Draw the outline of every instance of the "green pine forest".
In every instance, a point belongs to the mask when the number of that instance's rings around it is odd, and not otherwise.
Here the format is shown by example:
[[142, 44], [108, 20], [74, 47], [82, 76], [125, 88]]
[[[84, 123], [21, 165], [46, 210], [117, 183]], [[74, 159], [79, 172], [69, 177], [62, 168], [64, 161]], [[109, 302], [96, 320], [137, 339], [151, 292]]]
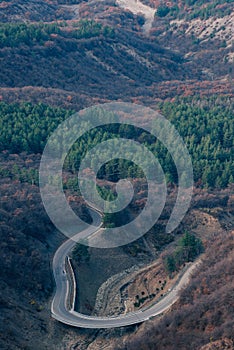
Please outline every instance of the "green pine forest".
[[90, 20], [81, 20], [78, 22], [74, 22], [72, 28], [67, 28], [67, 24], [64, 20], [57, 23], [50, 23], [46, 24], [42, 22], [37, 24], [19, 23], [0, 23], [0, 48], [11, 47], [18, 47], [24, 45], [28, 46], [39, 45], [43, 45], [47, 42], [50, 42], [54, 40], [58, 37], [63, 38], [68, 38], [79, 39], [90, 38], [102, 35], [105, 37], [110, 37], [114, 36], [114, 32], [113, 28], [108, 27], [94, 21]]
[[[233, 182], [234, 173], [233, 154], [233, 101], [228, 97], [213, 97], [208, 98], [190, 97], [177, 99], [172, 102], [166, 101], [160, 103], [158, 107], [162, 114], [172, 122], [184, 140], [190, 153], [193, 164], [195, 186], [210, 188], [224, 188]], [[29, 103], [11, 104], [0, 102], [0, 151], [8, 150], [12, 153], [18, 153], [25, 152], [29, 154], [41, 154], [48, 138], [60, 123], [71, 115], [74, 111], [45, 105], [41, 103], [34, 105]], [[122, 125], [115, 125], [114, 127], [100, 128], [90, 131], [74, 144], [65, 162], [64, 169], [71, 173], [76, 173], [79, 168], [80, 161], [88, 150], [103, 141], [115, 137], [133, 138], [147, 146], [157, 157], [164, 171], [168, 183], [177, 184], [177, 175], [175, 166], [165, 147], [157, 140], [141, 130], [133, 130]], [[115, 159], [105, 164], [98, 173], [98, 177], [114, 181], [128, 177], [144, 177], [143, 171], [129, 161]], [[24, 169], [17, 165], [7, 170], [1, 165], [0, 170], [0, 177], [8, 177], [22, 181], [38, 183], [38, 171], [34, 169]], [[76, 189], [78, 180], [71, 178], [63, 185], [71, 189]]]

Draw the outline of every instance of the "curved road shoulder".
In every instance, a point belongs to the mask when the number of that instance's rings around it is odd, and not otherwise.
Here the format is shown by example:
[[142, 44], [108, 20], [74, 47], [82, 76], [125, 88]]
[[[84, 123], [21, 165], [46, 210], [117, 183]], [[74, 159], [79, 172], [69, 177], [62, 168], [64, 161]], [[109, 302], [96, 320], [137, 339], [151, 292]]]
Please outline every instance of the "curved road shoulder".
[[[194, 263], [186, 270], [172, 290], [159, 301], [150, 307], [123, 315], [112, 317], [98, 317], [90, 316], [79, 313], [74, 310], [74, 307], [68, 308], [67, 298], [69, 297], [69, 288], [73, 287], [68, 283], [70, 281], [66, 267], [66, 260], [69, 253], [76, 243], [74, 239], [69, 239], [62, 244], [56, 252], [53, 261], [53, 271], [56, 284], [56, 290], [51, 307], [52, 317], [61, 322], [75, 327], [88, 328], [111, 328], [131, 325], [143, 322], [163, 313], [167, 310], [178, 300], [180, 291], [188, 284], [191, 273], [192, 273], [201, 261], [200, 259]], [[83, 231], [77, 235], [77, 239], [80, 236], [87, 238], [98, 231], [101, 226], [101, 214], [96, 212], [96, 216], [92, 215], [94, 218], [94, 224], [97, 226], [90, 226], [90, 228]]]

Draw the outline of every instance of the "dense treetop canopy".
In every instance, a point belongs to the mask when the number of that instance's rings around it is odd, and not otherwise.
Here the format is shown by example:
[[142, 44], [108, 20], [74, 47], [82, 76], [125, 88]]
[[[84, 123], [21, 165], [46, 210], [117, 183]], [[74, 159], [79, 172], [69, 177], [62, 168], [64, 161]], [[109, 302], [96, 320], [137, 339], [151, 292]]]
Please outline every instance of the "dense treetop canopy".
[[[183, 139], [190, 153], [193, 163], [195, 184], [211, 187], [223, 188], [233, 181], [233, 119], [231, 98], [212, 98], [205, 100], [187, 98], [177, 100], [173, 102], [162, 102], [159, 106], [161, 111], [176, 127]], [[0, 141], [0, 151], [8, 150], [13, 153], [19, 153], [25, 151], [29, 153], [42, 153], [48, 138], [60, 123], [73, 113], [72, 111], [40, 104], [34, 105], [28, 103], [20, 104], [7, 104], [3, 102], [0, 105], [0, 126], [1, 130]], [[157, 140], [139, 129], [135, 130], [122, 125], [117, 125], [113, 127], [99, 128], [86, 134], [74, 144], [65, 162], [65, 169], [74, 173], [79, 169], [80, 161], [88, 150], [99, 143], [114, 137], [132, 138], [146, 145], [158, 158], [166, 175], [167, 182], [177, 183], [177, 174], [175, 166], [170, 155], [162, 144]], [[140, 177], [144, 176], [141, 170], [130, 161], [120, 159], [116, 159], [105, 164], [99, 171], [100, 178], [105, 178], [112, 181], [116, 181], [120, 178], [131, 177]]]

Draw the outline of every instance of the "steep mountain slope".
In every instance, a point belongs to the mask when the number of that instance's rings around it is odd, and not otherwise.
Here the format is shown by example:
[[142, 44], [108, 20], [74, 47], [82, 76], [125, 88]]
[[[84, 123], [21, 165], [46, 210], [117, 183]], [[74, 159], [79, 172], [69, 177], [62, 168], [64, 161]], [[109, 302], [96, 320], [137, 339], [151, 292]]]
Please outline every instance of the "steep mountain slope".
[[2, 35], [5, 36], [7, 31], [20, 30], [26, 35], [29, 30], [31, 37], [30, 43], [25, 40], [22, 33], [22, 38], [16, 37], [13, 43], [7, 39], [1, 50], [1, 57], [2, 63], [0, 78], [2, 87], [14, 87], [33, 86], [59, 89], [112, 99], [121, 97], [124, 88], [128, 96], [139, 94], [153, 84], [161, 81], [174, 79], [181, 80], [192, 77], [192, 73], [186, 67], [180, 55], [163, 48], [155, 42], [127, 31], [115, 30], [110, 27], [97, 26], [88, 20], [79, 25], [85, 33], [78, 36], [76, 27], [72, 26], [61, 27], [53, 24], [49, 25], [45, 28], [35, 25], [17, 25], [2, 25]]
[[[151, 7], [150, 16], [155, 10], [155, 17], [145, 32], [146, 19], [143, 13], [126, 6], [129, 0], [0, 0], [0, 101], [9, 102], [27, 101], [34, 104], [40, 102], [75, 110], [100, 102], [115, 100], [139, 103], [158, 109], [158, 102], [162, 100], [181, 101], [180, 96], [200, 96], [198, 108], [210, 109], [201, 99], [209, 95], [233, 95], [233, 0], [192, 1], [186, 0], [164, 2], [157, 0], [141, 0], [143, 4]], [[197, 275], [193, 277], [191, 285], [181, 294], [181, 299], [164, 320], [156, 319], [141, 326], [111, 331], [94, 331], [75, 329], [61, 324], [50, 318], [50, 303], [54, 287], [50, 264], [54, 253], [65, 237], [58, 234], [54, 235], [54, 229], [43, 208], [38, 189], [30, 172], [38, 168], [40, 156], [23, 154], [13, 155], [6, 150], [0, 154], [0, 188], [1, 192], [0, 211], [0, 248], [1, 254], [0, 281], [1, 295], [0, 299], [1, 317], [0, 348], [4, 350], [56, 350], [72, 349], [82, 350], [117, 349], [200, 350], [233, 348], [233, 223], [233, 187], [210, 194], [203, 189], [194, 200], [195, 205], [219, 223], [218, 229], [214, 228], [214, 237], [207, 251], [206, 259]], [[87, 216], [87, 212], [78, 199], [71, 195], [70, 199], [79, 209], [82, 214]], [[24, 122], [22, 117], [15, 128], [12, 122], [12, 130], [19, 130]], [[219, 149], [215, 154], [218, 163], [223, 155]], [[226, 143], [231, 146], [231, 134], [226, 133]], [[210, 154], [209, 147], [213, 147], [210, 139], [204, 162]], [[226, 207], [220, 199], [224, 197], [230, 199]], [[212, 107], [216, 108], [220, 102], [215, 98]], [[197, 218], [193, 218], [189, 224], [196, 224]], [[183, 116], [186, 126], [186, 112], [182, 111]], [[202, 225], [206, 230], [207, 220]], [[194, 131], [191, 126], [191, 139]]]
[[42, 20], [47, 21], [56, 20], [56, 12], [57, 8], [55, 3], [49, 1], [37, 0], [25, 1], [23, 0], [11, 1], [1, 1], [0, 6], [0, 22], [6, 22], [13, 21], [11, 22], [20, 21], [40, 21]]
[[[155, 19], [151, 31], [146, 33], [143, 28], [146, 24], [144, 14], [133, 10], [134, 2], [127, 8], [127, 2], [110, 0], [102, 1], [51, 1], [35, 0], [31, 2], [11, 0], [0, 4], [0, 21], [16, 23], [25, 22], [37, 26], [38, 21], [48, 21], [50, 26], [59, 26], [59, 32], [51, 29], [45, 40], [39, 40], [31, 30], [32, 41], [29, 45], [24, 41], [14, 45], [4, 43], [7, 29], [1, 24], [1, 37], [3, 41], [0, 51], [1, 63], [0, 88], [5, 88], [1, 96], [7, 95], [7, 88], [17, 88], [32, 85], [33, 96], [37, 94], [35, 88], [48, 88], [59, 89], [65, 104], [67, 94], [82, 94], [87, 101], [91, 98], [105, 99], [132, 98], [152, 100], [156, 98], [174, 97], [176, 94], [197, 93], [197, 83], [205, 95], [218, 91], [222, 93], [230, 93], [233, 62], [233, 20], [232, 1], [211, 1], [206, 5], [199, 1], [168, 2], [165, 9], [160, 1], [142, 2], [155, 10]], [[90, 34], [82, 37], [75, 34], [79, 20], [95, 20], [108, 30]], [[57, 92], [50, 90], [51, 100], [57, 100]], [[172, 81], [165, 88], [161, 85], [162, 81]], [[138, 1], [136, 6], [143, 9]]]
[[[210, 247], [207, 249], [206, 256], [200, 269], [194, 275], [189, 286], [181, 294], [180, 300], [170, 313], [160, 320], [155, 319], [147, 324], [143, 324], [132, 336], [125, 338], [121, 345], [119, 340], [112, 345], [109, 349], [124, 349], [133, 350], [137, 348], [141, 350], [145, 349], [164, 350], [180, 349], [185, 350], [189, 349], [193, 350], [214, 349], [233, 349], [233, 329], [234, 325], [233, 316], [233, 267], [234, 231], [224, 232], [220, 234], [214, 233], [213, 239], [209, 243]], [[93, 350], [95, 347], [89, 347]]]
[[[0, 181], [1, 202], [0, 207], [0, 254], [1, 258], [0, 267], [0, 287], [1, 291], [0, 302], [1, 315], [0, 320], [1, 329], [0, 336], [0, 346], [1, 350], [9, 349], [13, 350], [30, 349], [42, 350], [59, 349], [62, 339], [67, 332], [65, 327], [58, 324], [54, 325], [50, 318], [50, 298], [53, 292], [54, 284], [51, 269], [51, 264], [54, 252], [64, 240], [64, 236], [55, 230], [44, 209], [38, 186], [28, 182], [24, 183], [10, 176], [3, 176], [1, 172]], [[37, 169], [40, 159], [38, 155], [27, 156], [26, 154], [13, 155], [6, 151], [0, 154], [1, 171], [5, 169], [19, 169], [33, 173], [33, 169]], [[77, 205], [80, 215], [88, 216], [85, 208], [71, 196], [71, 200]]]

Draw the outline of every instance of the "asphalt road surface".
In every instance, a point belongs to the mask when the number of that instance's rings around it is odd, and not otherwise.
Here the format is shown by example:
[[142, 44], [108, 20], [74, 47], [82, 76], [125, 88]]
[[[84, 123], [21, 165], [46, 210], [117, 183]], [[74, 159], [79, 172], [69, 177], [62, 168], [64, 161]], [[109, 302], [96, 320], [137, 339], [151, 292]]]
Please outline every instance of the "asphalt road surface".
[[[56, 290], [51, 307], [52, 317], [61, 322], [75, 327], [88, 328], [111, 328], [131, 325], [143, 322], [157, 315], [161, 314], [171, 307], [177, 300], [179, 291], [188, 284], [190, 275], [199, 262], [192, 264], [185, 272], [175, 287], [157, 303], [146, 309], [144, 309], [118, 316], [108, 317], [97, 317], [85, 315], [72, 310], [67, 309], [66, 302], [68, 293], [69, 281], [66, 271], [65, 266], [66, 257], [76, 243], [73, 239], [69, 239], [62, 244], [56, 252], [53, 261], [53, 271], [56, 284]], [[91, 209], [91, 214], [93, 218], [93, 224], [87, 229], [79, 233], [76, 238], [87, 238], [96, 232], [101, 227], [101, 215], [97, 212]]]

